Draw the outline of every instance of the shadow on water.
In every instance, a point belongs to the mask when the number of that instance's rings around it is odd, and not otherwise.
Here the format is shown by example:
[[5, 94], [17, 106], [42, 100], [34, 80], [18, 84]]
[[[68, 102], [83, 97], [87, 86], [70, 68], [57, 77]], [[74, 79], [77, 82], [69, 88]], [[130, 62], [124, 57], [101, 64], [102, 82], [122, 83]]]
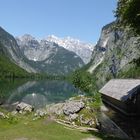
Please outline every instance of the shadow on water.
[[77, 89], [70, 83], [66, 81], [54, 80], [48, 80], [46, 81], [29, 81], [25, 83], [19, 84], [21, 82], [16, 81], [17, 85], [13, 84], [15, 83], [9, 83], [12, 85], [6, 90], [5, 88], [7, 87], [7, 83], [3, 84], [3, 86], [0, 86], [0, 92], [1, 90], [4, 96], [5, 94], [5, 98], [1, 98], [6, 106], [10, 107], [13, 103], [18, 102], [24, 102], [34, 106], [36, 109], [39, 108], [44, 107], [48, 104], [56, 103], [65, 101], [66, 100], [77, 95], [82, 94], [82, 92], [78, 89]]
[[111, 108], [110, 106], [106, 105], [108, 109], [107, 113], [106, 111], [105, 114], [119, 126], [131, 139], [136, 140], [140, 140], [140, 116], [126, 116], [123, 114]]

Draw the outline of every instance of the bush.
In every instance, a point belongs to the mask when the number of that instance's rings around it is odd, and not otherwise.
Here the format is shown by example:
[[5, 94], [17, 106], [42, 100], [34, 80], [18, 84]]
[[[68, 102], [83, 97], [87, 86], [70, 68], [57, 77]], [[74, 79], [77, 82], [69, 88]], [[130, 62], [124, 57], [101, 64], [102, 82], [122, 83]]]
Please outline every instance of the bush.
[[91, 74], [85, 71], [80, 70], [76, 70], [72, 75], [70, 79], [71, 79], [71, 81], [75, 86], [76, 87], [83, 91], [87, 93], [91, 93], [95, 88], [94, 81]]

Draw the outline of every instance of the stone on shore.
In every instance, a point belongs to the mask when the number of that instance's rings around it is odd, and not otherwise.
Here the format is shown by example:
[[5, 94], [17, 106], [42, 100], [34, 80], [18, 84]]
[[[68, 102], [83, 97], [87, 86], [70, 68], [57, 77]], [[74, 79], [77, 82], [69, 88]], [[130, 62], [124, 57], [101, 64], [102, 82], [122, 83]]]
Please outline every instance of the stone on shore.
[[80, 101], [70, 101], [66, 102], [63, 108], [63, 111], [65, 115], [68, 115], [73, 114], [78, 112], [85, 107], [85, 106], [84, 102]]
[[26, 103], [22, 102], [18, 104], [17, 103], [16, 110], [17, 111], [21, 113], [26, 112], [24, 113], [31, 112], [34, 110], [34, 107]]
[[47, 116], [47, 114], [46, 110], [42, 109], [37, 109], [39, 110], [36, 110], [35, 116], [40, 117], [44, 117], [46, 114]]
[[63, 114], [63, 109], [64, 103], [56, 103], [58, 104], [53, 104], [46, 106], [47, 112], [49, 114], [54, 114], [59, 115]]
[[75, 114], [70, 114], [69, 117], [69, 121], [73, 121], [77, 119], [79, 115], [74, 113]]

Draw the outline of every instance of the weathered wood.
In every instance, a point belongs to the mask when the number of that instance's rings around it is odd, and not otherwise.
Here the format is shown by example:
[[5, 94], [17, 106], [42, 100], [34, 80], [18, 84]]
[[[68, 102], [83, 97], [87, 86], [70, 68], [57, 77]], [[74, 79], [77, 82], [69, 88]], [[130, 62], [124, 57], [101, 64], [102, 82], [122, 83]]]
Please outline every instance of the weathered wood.
[[126, 115], [135, 115], [140, 114], [140, 80], [138, 79], [114, 79], [112, 80], [111, 80], [99, 91], [102, 95], [103, 101], [120, 111]]

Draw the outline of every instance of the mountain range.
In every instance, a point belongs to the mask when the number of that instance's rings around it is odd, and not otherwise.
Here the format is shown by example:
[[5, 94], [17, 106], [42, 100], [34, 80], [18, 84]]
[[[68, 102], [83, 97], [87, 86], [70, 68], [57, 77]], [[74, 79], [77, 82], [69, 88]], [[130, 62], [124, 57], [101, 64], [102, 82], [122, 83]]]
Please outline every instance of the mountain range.
[[[53, 35], [51, 35], [46, 38], [41, 40], [37, 40], [36, 38], [31, 36], [32, 35], [26, 34], [25, 35], [18, 37], [16, 37], [17, 42], [21, 49], [24, 53], [25, 56], [30, 60], [37, 61], [41, 61], [48, 57], [50, 53], [49, 51], [51, 51], [46, 47], [45, 47], [44, 43], [49, 44], [49, 42], [53, 44], [54, 43], [60, 46], [69, 51], [76, 53], [77, 57], [80, 57], [86, 65], [89, 61], [90, 61], [92, 52], [94, 47], [94, 45], [93, 44], [85, 43], [77, 39], [74, 39], [69, 37], [63, 38], [59, 38]], [[33, 53], [32, 54], [32, 55], [29, 54]]]
[[18, 44], [21, 51], [26, 57], [29, 60], [33, 62], [29, 64], [38, 72], [42, 72], [45, 73], [47, 70], [47, 73], [52, 74], [61, 74], [61, 75], [69, 73], [78, 68], [81, 68], [84, 64], [83, 60], [75, 53], [64, 48], [65, 47], [60, 46], [54, 42], [45, 40], [46, 39], [42, 40], [39, 41], [30, 35], [26, 34], [24, 35], [16, 38]]
[[[0, 28], [0, 49], [1, 57], [0, 62], [1, 70], [4, 66], [3, 59], [6, 59], [9, 65], [14, 65], [15, 69], [19, 67], [22, 72], [25, 70], [31, 73], [46, 73], [58, 75], [62, 75], [67, 74], [73, 71], [82, 67], [87, 63], [86, 70], [91, 73], [96, 80], [97, 85], [101, 87], [103, 85], [110, 79], [115, 78], [136, 78], [140, 77], [140, 37], [133, 34], [129, 27], [123, 28], [117, 26], [117, 22], [115, 21], [103, 27], [102, 30], [101, 35], [97, 43], [93, 48], [93, 45], [84, 43], [76, 39], [73, 39], [69, 37], [65, 38], [59, 38], [55, 36], [48, 36], [46, 39], [38, 40], [30, 35], [27, 34], [20, 37], [16, 37], [16, 39], [2, 28]], [[7, 73], [6, 71], [4, 68], [4, 72]]]
[[[84, 65], [85, 65], [84, 61], [88, 62], [91, 56], [91, 45], [87, 45], [87, 49], [89, 56], [89, 58], [85, 57], [81, 58], [84, 52], [86, 52], [85, 49], [86, 44], [80, 42], [80, 41], [68, 38], [66, 42], [66, 40], [60, 41], [61, 39], [54, 40], [54, 36], [50, 37], [50, 36], [46, 39], [38, 40], [28, 34], [22, 35], [24, 36], [14, 38], [12, 35], [7, 32], [2, 28], [0, 28], [0, 42], [2, 45], [3, 50], [5, 50], [7, 57], [10, 61], [11, 62], [17, 65], [23, 69], [30, 73], [45, 73], [57, 75], [64, 75], [69, 73], [75, 70], [80, 68]], [[61, 42], [65, 41], [65, 46], [64, 43], [59, 43]], [[69, 49], [66, 48], [70, 47], [69, 48]]]
[[92, 52], [94, 48], [94, 45], [90, 43], [86, 43], [81, 41], [80, 40], [71, 38], [72, 37], [59, 38], [53, 35], [51, 35], [47, 37], [46, 40], [52, 42], [54, 42], [59, 45], [70, 51], [73, 51], [74, 52], [83, 60], [85, 64], [89, 63], [91, 58]]

